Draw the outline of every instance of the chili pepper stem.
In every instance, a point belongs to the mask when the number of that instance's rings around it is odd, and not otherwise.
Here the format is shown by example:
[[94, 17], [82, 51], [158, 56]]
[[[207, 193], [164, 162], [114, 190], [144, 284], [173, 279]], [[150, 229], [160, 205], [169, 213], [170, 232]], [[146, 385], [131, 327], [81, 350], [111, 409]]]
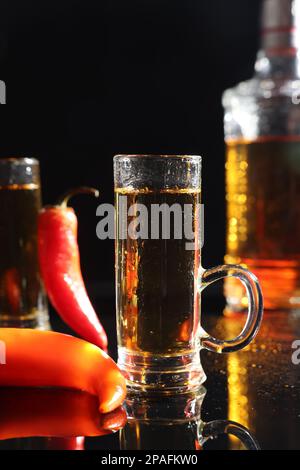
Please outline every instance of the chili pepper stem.
[[81, 186], [83, 187], [73, 188], [69, 190], [65, 193], [58, 199], [57, 204], [58, 205], [62, 208], [66, 208], [70, 199], [71, 198], [76, 195], [81, 194], [91, 194], [98, 198], [99, 196], [99, 190], [96, 189], [91, 187], [87, 187]]

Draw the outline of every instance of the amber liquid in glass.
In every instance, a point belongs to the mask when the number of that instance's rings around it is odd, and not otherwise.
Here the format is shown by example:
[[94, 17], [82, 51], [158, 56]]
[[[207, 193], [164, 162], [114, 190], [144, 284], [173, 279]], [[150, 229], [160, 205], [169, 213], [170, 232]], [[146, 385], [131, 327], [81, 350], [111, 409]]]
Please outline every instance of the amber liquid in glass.
[[23, 327], [43, 327], [43, 319], [47, 317], [47, 311], [40, 279], [37, 254], [37, 217], [41, 204], [40, 187], [34, 183], [24, 185], [12, 185], [0, 187], [0, 326]]
[[[257, 275], [262, 286], [265, 308], [270, 309], [300, 308], [300, 138], [263, 138], [257, 141], [227, 141], [226, 181], [227, 215], [227, 248], [226, 263], [242, 264]], [[229, 310], [240, 310], [247, 306], [247, 299], [243, 292], [243, 286], [234, 279], [227, 279], [225, 289]]]
[[[118, 343], [121, 348], [149, 356], [179, 356], [190, 351], [194, 348], [199, 329], [200, 297], [197, 288], [197, 275], [200, 264], [200, 244], [196, 241], [196, 250], [186, 250], [186, 239], [174, 239], [174, 220], [171, 216], [170, 233], [171, 239], [150, 239], [150, 217], [152, 204], [167, 204], [169, 207], [176, 203], [183, 211], [185, 203], [193, 206], [193, 224], [195, 228], [197, 213], [197, 204], [200, 204], [200, 191], [192, 190], [149, 190], [145, 189], [135, 190], [122, 188], [116, 190], [117, 221], [119, 217], [120, 205], [120, 196], [127, 196], [127, 209], [133, 205], [142, 204], [148, 209], [149, 219], [149, 239], [131, 239], [121, 240], [117, 235], [116, 261]], [[132, 221], [132, 217], [128, 217], [127, 226]], [[117, 233], [121, 230], [117, 223]]]

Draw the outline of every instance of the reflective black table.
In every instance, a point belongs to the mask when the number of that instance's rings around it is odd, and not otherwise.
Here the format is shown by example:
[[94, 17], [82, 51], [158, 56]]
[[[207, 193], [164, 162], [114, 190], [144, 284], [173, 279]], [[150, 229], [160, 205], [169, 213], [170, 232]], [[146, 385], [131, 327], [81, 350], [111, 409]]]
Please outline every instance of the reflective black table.
[[[63, 422], [60, 427], [60, 435], [55, 437], [55, 427], [52, 421], [51, 437], [18, 437], [18, 421], [15, 410], [11, 417], [15, 438], [6, 440], [6, 429], [10, 426], [8, 411], [2, 424], [0, 408], [0, 449], [93, 449], [118, 450], [151, 449], [178, 450], [201, 449], [207, 450], [220, 449], [300, 449], [300, 366], [298, 359], [296, 340], [300, 340], [300, 314], [296, 312], [266, 312], [261, 330], [256, 340], [246, 350], [226, 355], [219, 355], [205, 351], [201, 352], [202, 361], [207, 377], [204, 387], [200, 388], [196, 395], [185, 395], [168, 398], [157, 398], [129, 396], [126, 402], [125, 407], [128, 418], [117, 432], [94, 437], [76, 436], [69, 430], [69, 435], [61, 436]], [[219, 337], [227, 338], [234, 337], [241, 329], [244, 322], [244, 315], [226, 316], [206, 314], [204, 327], [211, 333]], [[116, 357], [114, 315], [111, 300], [102, 300], [99, 310], [107, 313], [102, 317], [113, 347], [110, 354]], [[36, 408], [31, 407], [29, 398], [26, 405], [27, 421], [32, 415], [32, 423], [38, 419]], [[65, 327], [54, 317], [53, 328], [60, 331], [66, 331]], [[7, 390], [2, 396], [1, 408], [6, 407]], [[97, 407], [91, 403], [89, 407], [97, 413]], [[45, 400], [42, 395], [34, 400]]]

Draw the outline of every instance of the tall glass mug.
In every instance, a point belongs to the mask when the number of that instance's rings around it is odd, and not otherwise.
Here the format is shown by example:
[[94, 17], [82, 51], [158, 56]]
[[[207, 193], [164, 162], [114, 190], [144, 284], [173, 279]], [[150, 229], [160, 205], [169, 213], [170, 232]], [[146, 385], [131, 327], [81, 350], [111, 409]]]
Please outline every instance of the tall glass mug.
[[[241, 267], [227, 265], [204, 270], [201, 265], [201, 156], [116, 155], [114, 159], [116, 222], [116, 297], [118, 344], [118, 364], [124, 374], [131, 389], [150, 391], [182, 392], [197, 388], [207, 378], [201, 365], [199, 351], [203, 348], [220, 353], [237, 351], [247, 346], [257, 333], [261, 322], [263, 310], [262, 294], [256, 276]], [[200, 318], [201, 292], [207, 285], [229, 276], [237, 278], [245, 285], [249, 301], [248, 315], [242, 332], [236, 338], [226, 341], [213, 338], [201, 327]]]
[[37, 222], [38, 212], [41, 207], [41, 201], [39, 163], [36, 159], [25, 158], [9, 158], [0, 160], [0, 327], [27, 327], [44, 329], [49, 328], [46, 298], [42, 286], [39, 273], [37, 247]]

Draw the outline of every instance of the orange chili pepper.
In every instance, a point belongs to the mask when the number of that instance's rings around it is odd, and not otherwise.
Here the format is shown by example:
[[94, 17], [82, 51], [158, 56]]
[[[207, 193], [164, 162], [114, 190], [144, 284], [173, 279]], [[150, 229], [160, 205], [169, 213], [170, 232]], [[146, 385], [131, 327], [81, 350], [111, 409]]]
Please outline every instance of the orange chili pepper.
[[77, 218], [73, 209], [67, 206], [68, 200], [73, 196], [80, 193], [86, 193], [98, 196], [98, 191], [92, 188], [80, 187], [67, 193], [57, 205], [44, 207], [38, 217], [38, 245], [40, 268], [46, 291], [52, 304], [64, 321], [77, 333], [86, 340], [107, 351], [107, 336], [89, 299], [82, 276], [80, 265], [80, 256], [77, 241]]
[[0, 328], [0, 340], [4, 345], [6, 352], [6, 364], [0, 364], [0, 386], [60, 387], [82, 390], [98, 396], [100, 412], [105, 413], [109, 412], [120, 406], [124, 399], [126, 394], [125, 380], [116, 364], [106, 353], [96, 346], [83, 340], [67, 335], [50, 331], [43, 331], [27, 329], [5, 328]]
[[126, 411], [120, 407], [110, 413], [104, 414], [99, 414], [97, 398], [84, 392], [69, 390], [58, 390], [23, 388], [2, 388], [0, 392], [1, 413], [0, 418], [0, 440], [7, 439], [29, 437], [75, 438], [79, 436], [101, 436], [122, 428], [126, 422]]

